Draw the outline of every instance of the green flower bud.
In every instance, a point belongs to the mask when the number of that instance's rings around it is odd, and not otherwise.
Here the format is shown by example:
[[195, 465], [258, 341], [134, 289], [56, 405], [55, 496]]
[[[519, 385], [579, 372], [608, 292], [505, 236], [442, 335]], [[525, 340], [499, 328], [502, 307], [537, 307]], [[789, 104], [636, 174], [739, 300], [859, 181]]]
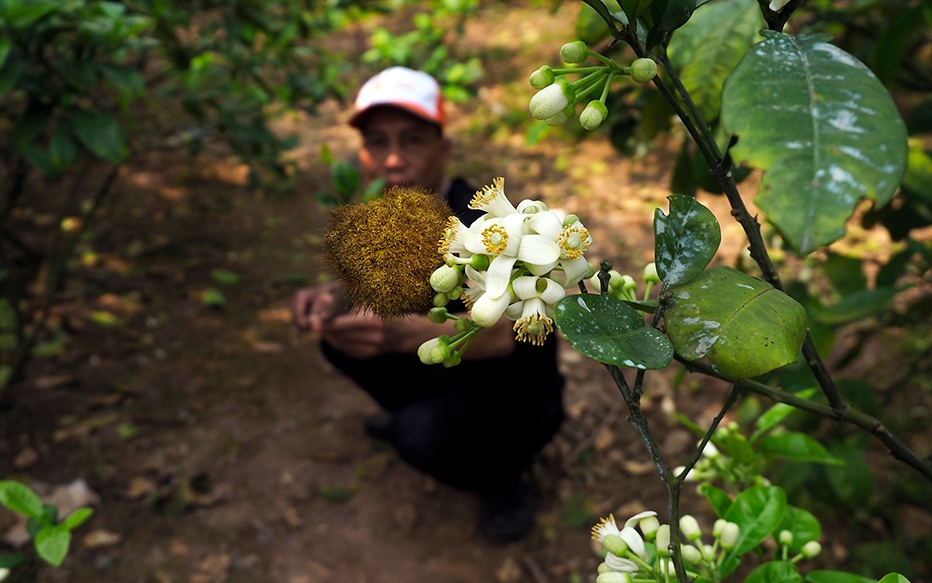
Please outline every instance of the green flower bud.
[[701, 546], [700, 550], [702, 558], [707, 561], [713, 561], [715, 558], [715, 548], [711, 545], [706, 544]]
[[694, 541], [700, 538], [702, 533], [696, 518], [690, 515], [683, 515], [680, 519], [680, 530], [687, 540]]
[[470, 259], [472, 267], [478, 271], [484, 271], [488, 270], [490, 264], [490, 260], [489, 256], [481, 254], [476, 254], [478, 255], [473, 255]]
[[460, 298], [464, 292], [464, 289], [462, 285], [459, 285], [455, 288], [446, 294], [449, 300], [455, 300]]
[[821, 552], [822, 548], [820, 543], [816, 541], [809, 541], [802, 547], [801, 552], [805, 558], [812, 558], [816, 556]]
[[642, 519], [639, 523], [639, 527], [647, 540], [653, 540], [660, 526], [659, 520], [654, 516], [649, 516]]
[[530, 85], [535, 89], [542, 89], [552, 84], [555, 80], [555, 76], [551, 67], [544, 65], [532, 73], [529, 78]]
[[565, 107], [562, 111], [551, 117], [546, 119], [545, 121], [548, 125], [553, 126], [560, 125], [570, 119], [575, 115], [575, 105], [571, 103]]
[[564, 228], [572, 225], [580, 221], [579, 217], [575, 214], [568, 214], [564, 219], [562, 225]]
[[727, 523], [727, 521], [721, 518], [716, 520], [713, 526], [713, 536], [717, 539], [721, 537], [724, 528]]
[[441, 265], [430, 275], [430, 283], [435, 292], [447, 293], [451, 291], [460, 284], [461, 274], [457, 268], [446, 265]]
[[461, 353], [457, 351], [450, 353], [448, 358], [441, 362], [445, 368], [449, 368], [459, 365], [462, 359]]
[[575, 91], [569, 82], [565, 77], [559, 77], [550, 85], [537, 92], [531, 99], [529, 105], [529, 109], [533, 117], [537, 119], [546, 120], [564, 111], [567, 106], [575, 102]]
[[431, 322], [439, 324], [445, 322], [447, 318], [447, 309], [444, 307], [433, 307], [428, 312], [428, 318]]
[[657, 73], [657, 65], [651, 58], [639, 58], [633, 62], [630, 68], [630, 74], [633, 81], [640, 83], [645, 83], [653, 79]]
[[584, 41], [578, 40], [573, 42], [567, 43], [562, 46], [560, 52], [560, 57], [565, 63], [572, 64], [577, 64], [586, 61], [589, 55], [588, 47]]
[[621, 556], [628, 547], [627, 543], [618, 535], [614, 534], [606, 534], [602, 541], [604, 548], [609, 552], [617, 556]]
[[474, 324], [473, 324], [471, 320], [467, 318], [462, 317], [455, 321], [454, 327], [457, 332], [463, 332], [467, 331], [472, 328]]
[[607, 572], [611, 572], [611, 568], [607, 565], [604, 561], [598, 565], [597, 569], [597, 573], [600, 574]]
[[438, 292], [433, 299], [433, 303], [434, 307], [443, 307], [449, 303], [449, 299], [448, 295], [444, 293]]
[[581, 126], [585, 129], [590, 131], [596, 129], [606, 118], [608, 114], [607, 108], [601, 101], [593, 100], [586, 107], [582, 112], [579, 119]]
[[438, 363], [433, 358], [433, 353], [434, 349], [438, 348], [440, 344], [439, 338], [433, 338], [422, 343], [419, 347], [417, 351], [418, 356], [422, 363], [430, 365]]
[[781, 545], [786, 546], [791, 546], [793, 543], [793, 534], [788, 530], [781, 530], [778, 536], [778, 541]]

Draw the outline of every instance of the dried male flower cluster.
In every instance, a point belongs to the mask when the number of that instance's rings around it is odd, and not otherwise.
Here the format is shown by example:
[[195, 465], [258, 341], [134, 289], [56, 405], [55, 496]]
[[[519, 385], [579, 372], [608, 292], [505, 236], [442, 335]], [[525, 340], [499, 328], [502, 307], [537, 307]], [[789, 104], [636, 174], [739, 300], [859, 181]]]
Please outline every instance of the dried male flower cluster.
[[437, 254], [436, 243], [441, 238], [451, 210], [440, 197], [416, 187], [393, 187], [381, 198], [365, 203], [341, 206], [331, 212], [329, 229], [324, 239], [328, 262], [354, 305], [361, 305], [386, 318], [424, 313], [432, 307], [435, 293], [430, 284], [430, 276], [436, 268], [443, 264], [443, 257]]

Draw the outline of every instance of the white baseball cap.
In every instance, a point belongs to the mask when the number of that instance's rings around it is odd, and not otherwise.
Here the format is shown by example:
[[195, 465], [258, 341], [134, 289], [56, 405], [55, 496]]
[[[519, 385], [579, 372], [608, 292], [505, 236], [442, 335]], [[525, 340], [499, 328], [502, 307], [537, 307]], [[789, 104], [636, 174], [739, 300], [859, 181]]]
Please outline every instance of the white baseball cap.
[[355, 110], [348, 123], [358, 128], [365, 113], [376, 106], [390, 106], [403, 109], [419, 117], [443, 127], [445, 119], [442, 94], [438, 83], [433, 77], [426, 73], [399, 66], [386, 69], [369, 79], [359, 90], [355, 103]]

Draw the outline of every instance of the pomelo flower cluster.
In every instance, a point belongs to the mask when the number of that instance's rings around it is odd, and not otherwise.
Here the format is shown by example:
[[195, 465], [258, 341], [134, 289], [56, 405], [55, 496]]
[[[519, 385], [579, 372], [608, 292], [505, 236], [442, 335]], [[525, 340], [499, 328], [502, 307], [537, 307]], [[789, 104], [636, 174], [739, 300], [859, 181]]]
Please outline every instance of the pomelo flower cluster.
[[[613, 78], [623, 75], [630, 76], [635, 82], [646, 83], [656, 76], [658, 65], [650, 58], [638, 58], [628, 67], [622, 67], [609, 58], [590, 50], [582, 40], [564, 44], [560, 52], [562, 60], [567, 64], [574, 65], [582, 64], [591, 57], [600, 61], [600, 65], [583, 67], [552, 68], [546, 65], [534, 71], [528, 79], [532, 87], [539, 90], [530, 101], [529, 108], [532, 116], [553, 126], [562, 124], [576, 115], [576, 104], [587, 103], [579, 117], [580, 124], [584, 129], [593, 130], [606, 119], [608, 112], [605, 103]], [[576, 81], [569, 81], [570, 74], [581, 75]], [[598, 93], [599, 97], [585, 103], [589, 96]]]
[[[444, 306], [452, 299], [462, 299], [469, 310], [470, 320], [477, 328], [467, 324], [457, 324], [467, 344], [477, 329], [493, 326], [503, 315], [515, 322], [516, 339], [540, 346], [553, 331], [553, 306], [565, 296], [565, 288], [576, 284], [593, 271], [583, 254], [593, 242], [588, 231], [574, 214], [562, 219], [542, 202], [526, 199], [515, 206], [505, 196], [503, 178], [498, 178], [476, 194], [468, 207], [485, 212], [468, 227], [453, 215], [449, 218], [438, 248], [445, 264], [435, 270], [430, 280], [435, 293], [433, 316], [439, 321], [456, 318], [446, 313]], [[440, 338], [425, 343], [419, 352], [422, 362], [456, 364], [461, 338]]]

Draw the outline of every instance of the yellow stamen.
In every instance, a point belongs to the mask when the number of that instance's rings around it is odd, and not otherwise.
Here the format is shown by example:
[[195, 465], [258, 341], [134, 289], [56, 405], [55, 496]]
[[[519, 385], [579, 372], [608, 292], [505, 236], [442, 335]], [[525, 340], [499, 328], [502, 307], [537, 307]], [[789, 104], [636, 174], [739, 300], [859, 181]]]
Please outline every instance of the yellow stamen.
[[547, 337], [553, 330], [553, 322], [548, 316], [537, 314], [519, 319], [514, 325], [513, 330], [517, 333], [516, 340], [528, 342], [538, 346], [543, 345]]
[[493, 255], [497, 255], [503, 252], [507, 246], [508, 240], [508, 233], [502, 225], [494, 224], [484, 229], [482, 233], [482, 241], [488, 253]]
[[442, 256], [449, 252], [452, 240], [455, 238], [457, 228], [458, 220], [455, 216], [448, 217], [446, 225], [443, 232], [443, 237], [438, 244], [438, 251]]
[[575, 259], [581, 257], [591, 244], [591, 239], [587, 229], [574, 225], [564, 229], [560, 234], [557, 242], [560, 247], [568, 259]]
[[614, 518], [611, 513], [608, 518], [602, 518], [599, 523], [592, 527], [592, 539], [596, 541], [599, 537], [601, 529], [605, 527], [610, 522], [614, 522]]
[[504, 186], [504, 177], [498, 177], [493, 180], [493, 186], [485, 186], [482, 191], [477, 191], [473, 198], [468, 205], [469, 208], [475, 210], [482, 210], [483, 207], [488, 204], [498, 195], [502, 195]]

